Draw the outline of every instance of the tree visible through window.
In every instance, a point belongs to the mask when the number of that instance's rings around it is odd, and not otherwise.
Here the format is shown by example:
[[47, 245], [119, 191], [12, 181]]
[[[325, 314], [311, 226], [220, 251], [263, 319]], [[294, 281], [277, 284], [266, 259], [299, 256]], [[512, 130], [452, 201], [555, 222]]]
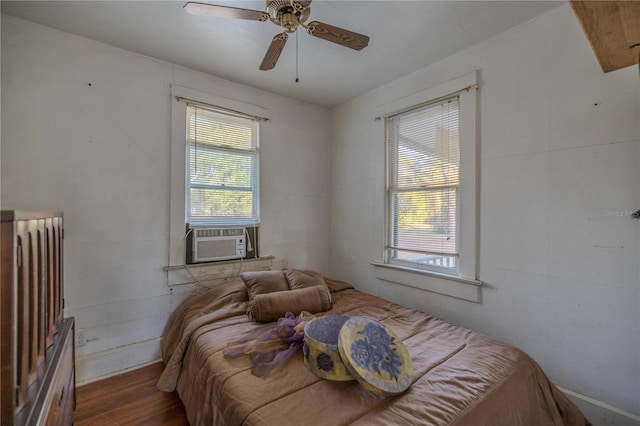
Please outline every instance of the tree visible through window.
[[446, 100], [414, 109], [386, 118], [387, 164], [387, 236], [386, 253], [387, 261], [425, 269], [454, 273], [458, 267], [459, 245], [460, 143], [459, 130], [459, 101], [457, 96]]
[[198, 105], [188, 104], [187, 109], [187, 215], [189, 224], [257, 224], [259, 220], [258, 163], [258, 123], [255, 119], [224, 113]]

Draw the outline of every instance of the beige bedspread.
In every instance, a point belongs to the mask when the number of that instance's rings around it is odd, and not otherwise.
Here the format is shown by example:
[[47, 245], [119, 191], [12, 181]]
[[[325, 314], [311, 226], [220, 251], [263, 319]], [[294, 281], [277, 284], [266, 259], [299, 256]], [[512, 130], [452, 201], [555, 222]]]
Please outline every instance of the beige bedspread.
[[178, 390], [192, 425], [313, 425], [450, 425], [491, 426], [584, 425], [589, 424], [580, 411], [551, 383], [535, 361], [518, 349], [474, 331], [355, 290], [345, 283], [327, 280], [334, 296], [334, 307], [327, 314], [363, 315], [377, 319], [389, 327], [402, 339], [412, 358], [416, 381], [402, 394], [388, 398], [372, 397], [356, 382], [335, 382], [322, 379], [307, 371], [300, 352], [264, 379], [250, 373], [250, 360], [246, 357], [230, 359], [222, 355], [226, 344], [257, 328], [271, 326], [250, 321], [245, 313], [247, 302], [246, 287], [242, 281], [229, 282], [189, 299], [176, 310], [166, 330], [161, 349], [167, 367], [157, 385], [162, 391]]

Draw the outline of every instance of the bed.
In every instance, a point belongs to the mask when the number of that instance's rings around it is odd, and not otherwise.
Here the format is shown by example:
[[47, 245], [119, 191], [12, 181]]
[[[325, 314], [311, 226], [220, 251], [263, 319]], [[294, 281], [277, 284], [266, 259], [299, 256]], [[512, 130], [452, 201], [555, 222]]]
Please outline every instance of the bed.
[[340, 314], [373, 318], [392, 330], [402, 341], [410, 354], [414, 370], [414, 380], [410, 387], [401, 394], [384, 397], [367, 392], [357, 381], [330, 381], [314, 375], [303, 363], [303, 353], [297, 353], [265, 377], [257, 377], [252, 372], [249, 356], [233, 358], [224, 355], [230, 343], [259, 329], [267, 329], [274, 324], [254, 321], [247, 314], [250, 292], [244, 280], [230, 281], [187, 299], [174, 311], [165, 331], [161, 350], [166, 367], [157, 386], [162, 391], [177, 391], [184, 404], [190, 424], [199, 425], [390, 425], [589, 425], [587, 419], [551, 382], [533, 359], [517, 348], [472, 330], [359, 291], [347, 283], [323, 277], [332, 298], [331, 309], [314, 315]]

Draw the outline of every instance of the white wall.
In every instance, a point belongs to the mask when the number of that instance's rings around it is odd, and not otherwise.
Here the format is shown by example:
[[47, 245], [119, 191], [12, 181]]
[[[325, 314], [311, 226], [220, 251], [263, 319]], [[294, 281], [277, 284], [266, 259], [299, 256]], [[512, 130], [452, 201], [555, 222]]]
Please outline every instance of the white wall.
[[261, 255], [274, 255], [278, 265], [313, 269], [328, 272], [328, 170], [327, 123], [329, 115], [325, 109], [268, 93], [4, 15], [2, 19], [2, 209], [62, 210], [65, 214], [65, 313], [76, 317], [76, 328], [84, 331], [88, 344], [77, 349], [79, 383], [160, 358], [158, 340], [169, 314], [184, 296], [184, 287], [168, 288], [165, 267], [168, 262], [170, 141], [170, 87], [172, 83], [269, 109], [271, 121], [261, 125]]
[[[568, 4], [514, 29], [342, 105], [333, 111], [330, 159], [331, 169], [331, 275], [353, 282], [358, 288], [476, 329], [519, 346], [533, 356], [557, 384], [614, 407], [640, 418], [640, 222], [629, 215], [640, 207], [640, 121], [638, 68], [634, 67], [603, 74]], [[383, 123], [374, 121], [380, 106], [475, 70], [480, 70], [479, 112], [480, 124], [480, 278], [484, 283], [481, 303], [477, 304], [375, 279], [371, 261], [382, 259], [384, 179]]]

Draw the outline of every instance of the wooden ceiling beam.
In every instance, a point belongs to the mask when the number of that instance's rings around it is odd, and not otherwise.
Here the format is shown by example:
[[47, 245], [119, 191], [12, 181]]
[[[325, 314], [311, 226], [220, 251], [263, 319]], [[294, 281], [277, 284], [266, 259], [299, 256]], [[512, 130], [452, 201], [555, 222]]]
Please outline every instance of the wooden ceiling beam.
[[604, 72], [608, 72], [627, 67], [638, 63], [640, 52], [640, 0], [614, 1], [570, 0], [571, 5]]

